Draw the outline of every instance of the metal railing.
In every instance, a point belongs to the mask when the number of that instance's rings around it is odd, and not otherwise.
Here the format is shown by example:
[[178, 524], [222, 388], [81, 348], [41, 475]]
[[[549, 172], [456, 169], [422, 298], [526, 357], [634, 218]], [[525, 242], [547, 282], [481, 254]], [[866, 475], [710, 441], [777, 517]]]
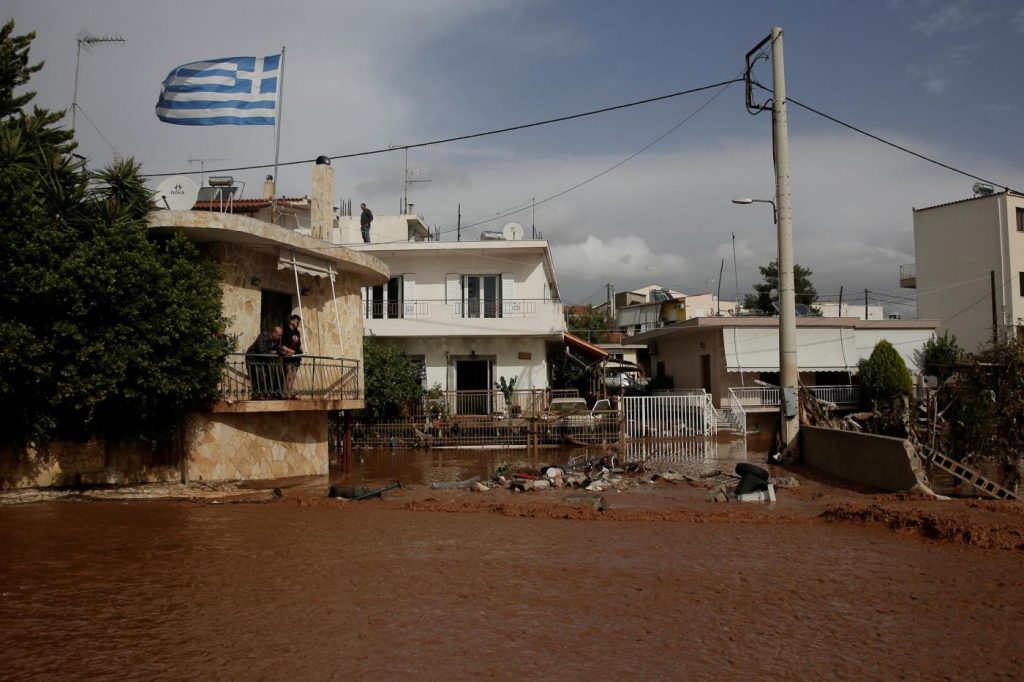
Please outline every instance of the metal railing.
[[729, 419], [735, 431], [743, 434], [747, 434], [747, 418], [745, 409], [732, 390], [729, 390]]
[[[498, 389], [482, 389], [480, 390], [443, 391], [439, 399], [443, 400], [448, 415], [456, 416], [501, 414], [514, 416], [539, 414], [547, 410], [551, 399], [557, 397], [578, 397], [578, 389], [514, 389], [511, 395], [511, 400], [506, 400], [505, 395]], [[421, 415], [428, 411], [436, 412], [436, 406], [429, 405], [430, 399], [425, 400], [410, 407], [410, 415]]]
[[227, 357], [219, 389], [223, 400], [234, 401], [263, 400], [326, 400], [359, 399], [363, 397], [358, 361], [352, 359], [307, 355], [285, 358], [275, 355], [268, 355], [233, 353]]
[[364, 319], [413, 319], [429, 317], [430, 301], [424, 300], [389, 301], [375, 301], [369, 300], [363, 302], [363, 311]]
[[[767, 387], [756, 386], [752, 387], [733, 387], [729, 389], [729, 409], [735, 409], [734, 405], [741, 408], [762, 407], [776, 407], [780, 405], [780, 395], [778, 387]], [[806, 388], [817, 398], [841, 406], [851, 406], [860, 404], [860, 385], [828, 385], [826, 386], [811, 386]]]
[[715, 412], [711, 396], [703, 392], [699, 394], [687, 395], [632, 396], [622, 398], [627, 438], [675, 438], [687, 436], [700, 436], [709, 437], [715, 434]]
[[899, 274], [900, 280], [911, 279], [916, 278], [916, 263], [909, 264], [900, 265]]
[[[538, 301], [533, 299], [495, 299], [497, 300], [457, 301], [451, 303], [456, 317], [471, 318], [505, 318], [526, 317], [536, 315]], [[542, 303], [552, 303], [549, 301], [542, 301]]]

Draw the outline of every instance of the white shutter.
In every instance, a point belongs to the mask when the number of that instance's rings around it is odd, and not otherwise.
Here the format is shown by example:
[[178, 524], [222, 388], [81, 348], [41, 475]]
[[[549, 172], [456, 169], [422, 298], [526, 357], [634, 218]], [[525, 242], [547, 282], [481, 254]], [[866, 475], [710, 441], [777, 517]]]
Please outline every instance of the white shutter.
[[404, 307], [404, 317], [408, 318], [415, 317], [415, 278], [413, 274], [404, 274], [402, 277], [402, 291]]
[[548, 303], [551, 299], [551, 289], [550, 284], [546, 280], [543, 284], [543, 300]]
[[521, 309], [519, 302], [515, 298], [515, 280], [514, 273], [501, 273], [501, 306], [502, 316], [519, 316]]
[[454, 317], [461, 317], [462, 299], [461, 277], [459, 274], [446, 274], [446, 302], [452, 309]]
[[361, 294], [363, 315], [364, 319], [370, 319], [369, 308], [369, 287], [361, 287]]

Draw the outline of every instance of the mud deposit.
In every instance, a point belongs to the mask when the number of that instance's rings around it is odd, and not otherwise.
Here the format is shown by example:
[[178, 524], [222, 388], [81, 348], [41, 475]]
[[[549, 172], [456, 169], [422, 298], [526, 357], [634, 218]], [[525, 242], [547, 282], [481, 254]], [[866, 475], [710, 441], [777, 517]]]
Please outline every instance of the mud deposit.
[[0, 644], [4, 679], [103, 678], [154, 680], [205, 679], [511, 679], [964, 678], [1022, 678], [1020, 623], [1024, 608], [1024, 564], [1020, 550], [1002, 549], [1003, 541], [963, 543], [963, 536], [927, 540], [913, 525], [915, 510], [939, 520], [921, 526], [935, 529], [950, 512], [985, 527], [1022, 525], [1019, 507], [941, 503], [838, 491], [810, 481], [772, 507], [703, 504], [702, 491], [685, 485], [656, 487], [612, 498], [607, 513], [566, 510], [555, 493], [524, 496], [505, 492], [439, 494], [424, 487], [403, 490], [383, 501], [348, 503], [293, 489], [272, 504], [60, 502], [0, 508]]

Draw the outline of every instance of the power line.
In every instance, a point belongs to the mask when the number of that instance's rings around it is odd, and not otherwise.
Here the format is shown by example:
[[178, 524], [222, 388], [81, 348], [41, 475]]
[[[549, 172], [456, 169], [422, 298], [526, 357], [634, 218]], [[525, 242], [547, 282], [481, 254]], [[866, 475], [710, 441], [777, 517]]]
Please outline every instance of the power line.
[[[871, 133], [792, 98], [787, 96], [787, 101], [846, 128], [923, 160], [951, 171], [993, 186], [1002, 187], [1006, 190], [1011, 189], [1007, 184], [992, 181], [937, 160]], [[754, 84], [770, 93], [771, 89], [755, 81]]]
[[[384, 148], [330, 156], [330, 160], [336, 160], [367, 156], [462, 141], [537, 127], [591, 116], [643, 105], [708, 90], [738, 82], [740, 78], [728, 80], [654, 97], [555, 118], [480, 132], [450, 137], [437, 140], [404, 145], [391, 146]], [[264, 169], [275, 165], [272, 163], [210, 170], [209, 173], [220, 173]], [[278, 163], [278, 167], [312, 163], [314, 158]], [[172, 173], [149, 173], [144, 177], [163, 177], [185, 173]]]
[[120, 156], [120, 153], [101, 131], [87, 114], [81, 106], [76, 104], [75, 106], [76, 110], [80, 112], [108, 146], [109, 146], [116, 156]]

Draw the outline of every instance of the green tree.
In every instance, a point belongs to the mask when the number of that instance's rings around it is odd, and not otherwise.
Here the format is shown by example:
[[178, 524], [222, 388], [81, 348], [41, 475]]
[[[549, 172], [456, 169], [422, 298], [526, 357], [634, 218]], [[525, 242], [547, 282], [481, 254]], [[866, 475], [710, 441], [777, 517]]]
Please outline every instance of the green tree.
[[382, 419], [398, 417], [409, 403], [419, 401], [424, 393], [420, 381], [420, 365], [407, 356], [397, 345], [383, 342], [372, 336], [364, 337], [363, 354], [364, 372], [365, 378], [366, 412], [373, 419]]
[[[778, 260], [773, 260], [766, 266], [758, 266], [763, 281], [752, 285], [756, 293], [752, 294], [746, 294], [743, 303], [743, 307], [751, 311], [757, 311], [769, 315], [775, 314], [770, 295], [772, 289], [779, 290]], [[794, 263], [794, 286], [796, 303], [805, 305], [809, 307], [817, 301], [817, 293], [810, 279], [813, 272], [809, 269]]]
[[613, 323], [608, 314], [608, 308], [596, 309], [591, 305], [584, 306], [566, 306], [566, 327], [568, 331], [592, 343], [600, 343], [606, 340], [608, 330], [612, 328]]
[[923, 374], [936, 376], [940, 383], [951, 377], [956, 370], [955, 365], [960, 362], [963, 351], [959, 345], [955, 335], [950, 335], [947, 330], [941, 337], [933, 337], [927, 340], [921, 349], [914, 351], [914, 362]]
[[876, 344], [869, 358], [861, 360], [859, 364], [859, 376], [865, 400], [876, 402], [891, 400], [903, 395], [911, 396], [913, 388], [911, 377], [904, 361], [889, 341], [883, 339]]
[[23, 112], [33, 93], [13, 95], [42, 65], [29, 66], [28, 51], [33, 35], [13, 36], [13, 22], [0, 30], [0, 79], [0, 299], [0, 411], [5, 416], [1, 437], [9, 443], [42, 445], [53, 438], [79, 440], [100, 436], [112, 440], [160, 440], [179, 433], [186, 412], [201, 409], [214, 400], [229, 342], [224, 336], [217, 266], [201, 259], [194, 246], [181, 237], [150, 239], [145, 219], [153, 204], [138, 167], [130, 158], [94, 174], [71, 155], [70, 133], [55, 127], [61, 116], [35, 107], [30, 115]]

